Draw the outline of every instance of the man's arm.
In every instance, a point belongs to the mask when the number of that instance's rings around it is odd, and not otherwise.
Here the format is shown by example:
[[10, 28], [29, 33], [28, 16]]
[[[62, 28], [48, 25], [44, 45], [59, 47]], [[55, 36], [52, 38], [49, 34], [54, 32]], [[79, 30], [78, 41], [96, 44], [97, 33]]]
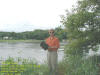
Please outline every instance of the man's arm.
[[57, 50], [59, 48], [57, 47], [49, 47], [48, 50]]

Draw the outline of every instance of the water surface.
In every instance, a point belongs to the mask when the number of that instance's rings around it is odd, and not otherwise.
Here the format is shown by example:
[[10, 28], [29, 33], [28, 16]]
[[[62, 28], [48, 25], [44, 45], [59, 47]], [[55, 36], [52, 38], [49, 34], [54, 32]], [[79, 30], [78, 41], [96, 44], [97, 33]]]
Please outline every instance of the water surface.
[[[15, 58], [19, 58], [17, 57], [28, 59], [33, 59], [39, 63], [43, 63], [47, 61], [47, 51], [45, 51], [40, 47], [40, 43], [36, 43], [28, 42], [29, 43], [23, 42], [0, 42], [0, 59], [7, 59], [9, 56]], [[58, 51], [58, 61], [61, 61], [63, 59], [64, 55], [64, 51], [60, 51], [63, 50], [63, 45], [64, 47], [65, 43], [60, 43], [61, 46]]]

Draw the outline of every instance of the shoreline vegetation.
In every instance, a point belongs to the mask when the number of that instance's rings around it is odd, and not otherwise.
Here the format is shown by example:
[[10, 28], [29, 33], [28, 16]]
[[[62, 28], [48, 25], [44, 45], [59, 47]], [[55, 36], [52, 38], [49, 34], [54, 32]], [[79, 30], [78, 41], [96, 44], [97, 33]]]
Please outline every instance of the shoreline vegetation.
[[[32, 39], [30, 40], [26, 40], [20, 39], [22, 40], [0, 40], [0, 42], [26, 42], [27, 43], [28, 42], [39, 43], [45, 40], [36, 40]], [[60, 42], [65, 42], [66, 44], [67, 40], [63, 39], [64, 40], [60, 40]]]
[[[39, 64], [33, 60], [28, 59], [16, 58], [15, 58], [9, 57], [8, 59], [1, 61], [0, 62], [0, 75], [6, 75], [4, 74], [9, 75], [48, 75], [49, 74], [48, 69], [47, 63]], [[65, 71], [64, 68], [65, 70], [64, 64], [61, 62], [60, 63], [59, 61], [58, 66], [59, 64], [58, 71], [59, 74], [57, 75], [64, 75]], [[16, 59], [16, 62], [15, 60]]]
[[[49, 75], [47, 63], [46, 62], [42, 64], [39, 64], [34, 60], [27, 59], [17, 58], [18, 59], [10, 57], [8, 59], [1, 61], [0, 62], [0, 75]], [[98, 59], [100, 59], [100, 56], [92, 56], [87, 59], [81, 59], [81, 57], [77, 55], [73, 56], [75, 57], [70, 57], [73, 59], [63, 60], [62, 61], [58, 63], [58, 75], [98, 75], [99, 73], [99, 68], [98, 64], [99, 65], [98, 63], [100, 60], [98, 62]], [[70, 61], [71, 60], [73, 61]]]
[[[46, 64], [44, 65], [43, 64], [40, 65], [40, 64], [37, 64], [34, 60], [29, 60], [29, 59], [22, 59], [22, 58], [17, 58], [17, 60], [15, 61], [15, 58], [10, 57], [7, 59], [3, 61], [0, 62], [0, 75], [5, 75], [6, 74], [6, 75], [40, 75], [40, 74], [42, 75], [41, 73], [44, 73], [42, 72], [43, 71], [42, 68], [47, 69], [47, 67]], [[41, 68], [41, 67], [43, 67]]]
[[0, 42], [29, 42], [38, 43], [44, 40], [0, 40]]

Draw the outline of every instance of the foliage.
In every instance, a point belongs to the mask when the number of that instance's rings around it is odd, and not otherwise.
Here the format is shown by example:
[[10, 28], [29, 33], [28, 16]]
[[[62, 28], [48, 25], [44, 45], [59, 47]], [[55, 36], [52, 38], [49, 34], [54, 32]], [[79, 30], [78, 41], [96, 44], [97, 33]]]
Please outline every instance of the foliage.
[[[70, 56], [70, 58], [69, 58], [65, 61], [66, 67], [66, 71], [65, 75], [99, 75], [100, 71], [99, 73], [99, 69], [100, 69], [98, 65], [100, 62], [99, 58], [100, 60], [100, 56], [92, 56], [86, 59], [87, 58], [81, 59], [81, 57], [77, 55], [74, 56]], [[98, 62], [98, 60], [99, 60], [99, 61]]]
[[9, 75], [47, 75], [48, 73], [48, 69], [46, 64], [42, 64], [42, 65], [37, 64], [37, 62], [35, 62], [32, 60], [27, 59], [23, 59], [19, 58], [15, 61], [15, 59], [11, 57], [10, 56], [7, 60], [3, 61], [1, 65], [0, 66], [0, 75], [6, 75], [4, 74]]
[[[48, 30], [45, 30], [37, 29], [33, 31], [19, 32], [21, 33], [11, 32], [0, 32], [0, 40], [31, 40], [29, 39], [33, 40], [31, 39], [39, 40], [43, 40], [48, 37], [49, 37]], [[56, 31], [55, 34], [60, 40], [67, 38], [66, 37], [64, 30], [65, 29], [60, 28], [62, 27], [58, 27], [54, 30]]]
[[60, 25], [59, 27], [55, 28], [55, 34], [59, 39], [60, 40], [67, 39], [67, 33], [64, 28], [63, 29]]
[[67, 36], [68, 44], [66, 48], [66, 53], [68, 54], [72, 54], [70, 55], [76, 54], [83, 55], [83, 51], [87, 52], [86, 53], [90, 50], [88, 49], [92, 49], [93, 51], [97, 51], [98, 49], [97, 50], [99, 43], [100, 45], [100, 34], [99, 36], [100, 32], [100, 9], [99, 11], [100, 7], [100, 3], [98, 3], [98, 0], [80, 0], [82, 1], [78, 1], [78, 4], [76, 8], [73, 8], [72, 12], [68, 12], [66, 16], [63, 18], [62, 22], [65, 26], [67, 34]]
[[71, 12], [69, 11], [68, 10], [66, 15], [62, 17], [62, 21], [60, 21], [64, 24], [66, 32], [67, 32], [67, 42], [68, 42], [66, 46], [65, 47], [65, 62], [64, 60], [66, 67], [66, 71], [65, 75], [99, 75], [100, 73], [99, 74], [100, 67], [99, 69], [100, 61], [100, 56], [93, 56], [85, 58], [84, 58], [89, 51], [90, 49], [96, 52], [97, 51], [99, 50], [100, 46], [100, 2], [97, 2], [100, 0], [79, 0], [77, 5], [74, 7], [73, 7]]

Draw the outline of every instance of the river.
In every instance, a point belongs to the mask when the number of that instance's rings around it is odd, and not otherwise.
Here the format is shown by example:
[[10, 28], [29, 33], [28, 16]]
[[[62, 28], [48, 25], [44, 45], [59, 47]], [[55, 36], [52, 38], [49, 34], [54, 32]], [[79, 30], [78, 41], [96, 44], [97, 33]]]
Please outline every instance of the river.
[[[40, 47], [40, 43], [36, 43], [28, 42], [29, 43], [23, 42], [0, 42], [0, 60], [4, 59], [5, 61], [8, 57], [19, 58], [17, 57], [24, 59], [22, 58], [27, 59], [32, 59], [38, 62], [39, 63], [43, 63], [47, 62], [47, 51], [45, 51]], [[60, 43], [61, 46], [60, 47], [58, 51], [58, 61], [61, 61], [64, 57], [64, 51], [61, 50], [65, 50], [63, 48], [65, 44], [66, 43]]]

